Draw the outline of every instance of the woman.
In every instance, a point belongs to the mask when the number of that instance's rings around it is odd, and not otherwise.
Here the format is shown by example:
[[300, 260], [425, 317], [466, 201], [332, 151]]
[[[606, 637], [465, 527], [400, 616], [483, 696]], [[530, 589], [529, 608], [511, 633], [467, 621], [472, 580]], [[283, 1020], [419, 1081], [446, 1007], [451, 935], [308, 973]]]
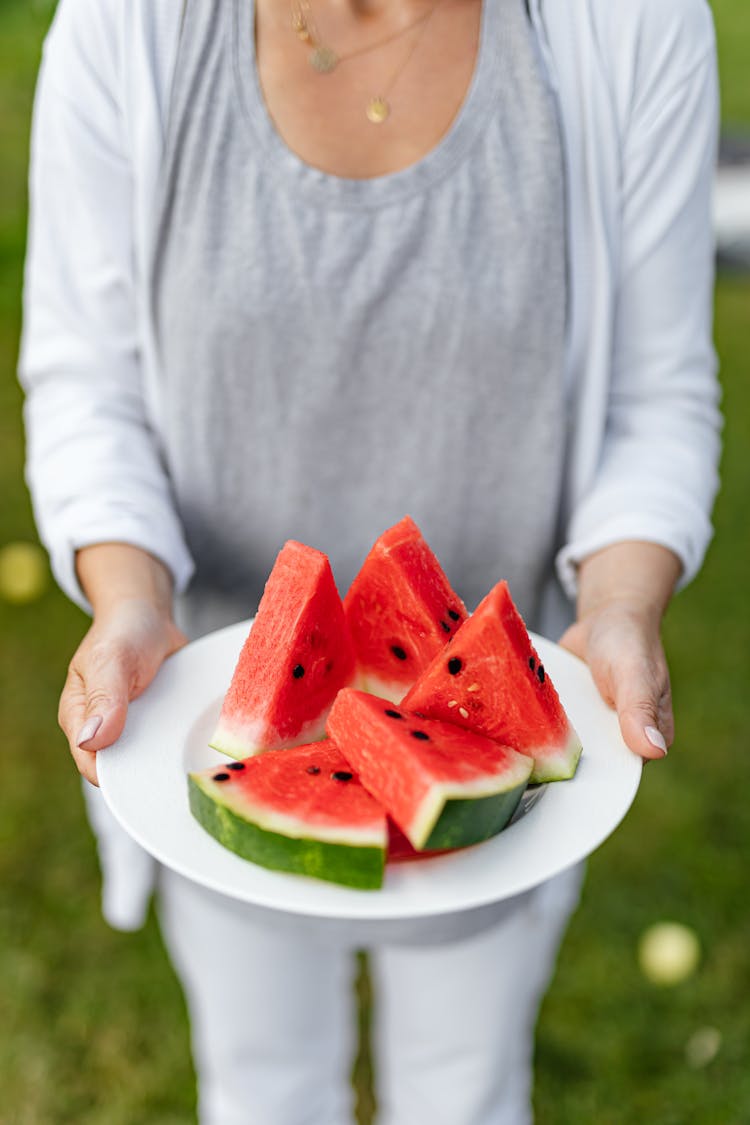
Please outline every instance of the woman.
[[[80, 772], [95, 784], [97, 754], [119, 736], [128, 705], [184, 639], [251, 613], [279, 545], [290, 535], [327, 551], [343, 589], [377, 533], [410, 510], [469, 606], [502, 574], [531, 625], [583, 655], [635, 754], [660, 759], [674, 736], [668, 676], [659, 636], [660, 619], [675, 586], [693, 577], [708, 542], [718, 454], [717, 396], [710, 333], [712, 262], [710, 205], [717, 103], [712, 25], [704, 0], [535, 0], [292, 1], [190, 0], [182, 6], [135, 0], [62, 0], [45, 52], [36, 107], [22, 377], [28, 392], [29, 476], [41, 530], [63, 589], [93, 611], [93, 623], [71, 663], [59, 714]], [[191, 1008], [203, 1123], [335, 1124], [349, 1120], [345, 1083], [349, 1064], [348, 949], [362, 934], [300, 931], [160, 871], [161, 923]], [[393, 935], [374, 949], [380, 1121], [398, 1125], [520, 1125], [530, 1119], [531, 1041], [536, 1008], [578, 885], [573, 871], [489, 916], [458, 920], [442, 934]], [[88, 787], [109, 876], [109, 917], [132, 926], [149, 888], [148, 870], [121, 872], [132, 857]]]

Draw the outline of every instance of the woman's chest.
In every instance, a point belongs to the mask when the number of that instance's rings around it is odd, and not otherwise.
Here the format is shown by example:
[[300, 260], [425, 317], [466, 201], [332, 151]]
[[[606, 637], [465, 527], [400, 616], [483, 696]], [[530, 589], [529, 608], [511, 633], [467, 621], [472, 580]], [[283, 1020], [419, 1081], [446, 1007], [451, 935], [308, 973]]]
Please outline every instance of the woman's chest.
[[256, 67], [265, 107], [285, 145], [303, 161], [332, 175], [358, 179], [389, 174], [414, 164], [435, 148], [450, 128], [465, 99], [475, 70], [480, 34], [481, 0], [427, 0], [404, 10], [399, 19], [352, 20], [349, 6], [327, 7], [317, 17], [306, 0], [292, 2], [292, 14], [268, 0], [259, 0], [255, 9]]
[[[284, 141], [263, 100], [244, 0], [196, 0], [188, 6], [173, 94], [154, 275], [154, 301], [163, 347], [182, 353], [174, 369], [192, 368], [200, 351], [207, 371], [252, 359], [255, 370], [288, 370], [291, 357], [308, 363], [317, 348], [319, 366], [334, 379], [345, 379], [351, 356], [373, 355], [380, 383], [389, 373], [433, 368], [423, 362], [430, 340], [448, 372], [482, 357], [521, 353], [565, 307], [562, 161], [555, 108], [541, 73], [521, 0], [485, 0], [476, 71], [460, 113], [436, 148], [404, 170], [375, 178], [337, 177], [303, 160]], [[362, 130], [376, 138], [382, 135], [362, 114]], [[310, 74], [305, 51], [284, 27]], [[337, 75], [317, 76], [323, 84]]]

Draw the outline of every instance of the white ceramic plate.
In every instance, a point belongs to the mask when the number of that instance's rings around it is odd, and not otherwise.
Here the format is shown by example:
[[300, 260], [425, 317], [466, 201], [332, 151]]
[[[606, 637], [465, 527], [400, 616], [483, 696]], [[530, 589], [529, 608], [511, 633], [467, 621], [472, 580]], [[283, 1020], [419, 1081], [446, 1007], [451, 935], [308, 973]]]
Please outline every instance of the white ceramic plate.
[[359, 891], [303, 877], [269, 871], [244, 860], [222, 847], [190, 815], [186, 772], [227, 760], [207, 745], [249, 625], [241, 623], [209, 635], [181, 650], [166, 662], [148, 691], [131, 705], [125, 730], [118, 742], [97, 757], [98, 774], [105, 799], [118, 821], [151, 855], [183, 875], [214, 890], [255, 905], [302, 916], [353, 921], [402, 920], [452, 914], [495, 903], [525, 891], [578, 862], [599, 846], [623, 819], [635, 796], [641, 775], [641, 760], [624, 746], [615, 715], [602, 702], [585, 665], [550, 641], [533, 635], [534, 643], [582, 740], [584, 751], [574, 780], [547, 785], [523, 815], [498, 836], [482, 844], [430, 860], [389, 865], [381, 891]]

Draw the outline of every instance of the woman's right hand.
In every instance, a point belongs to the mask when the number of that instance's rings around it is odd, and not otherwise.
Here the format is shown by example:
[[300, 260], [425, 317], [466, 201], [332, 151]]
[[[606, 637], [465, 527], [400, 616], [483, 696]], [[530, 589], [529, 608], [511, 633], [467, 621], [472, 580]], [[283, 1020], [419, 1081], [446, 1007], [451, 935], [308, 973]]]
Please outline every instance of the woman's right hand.
[[139, 696], [151, 682], [165, 659], [188, 642], [172, 619], [171, 577], [162, 563], [138, 548], [125, 544], [95, 544], [78, 552], [77, 567], [79, 578], [94, 610], [93, 622], [71, 661], [60, 701], [58, 719], [80, 773], [92, 784], [97, 785], [96, 753], [116, 741], [123, 729], [129, 702]]
[[130, 599], [120, 603], [96, 617], [71, 661], [59, 706], [59, 723], [68, 739], [72, 755], [81, 774], [93, 784], [97, 786], [96, 753], [114, 742], [122, 732], [129, 702], [139, 696], [151, 682], [163, 661], [188, 640], [168, 616], [145, 600]]

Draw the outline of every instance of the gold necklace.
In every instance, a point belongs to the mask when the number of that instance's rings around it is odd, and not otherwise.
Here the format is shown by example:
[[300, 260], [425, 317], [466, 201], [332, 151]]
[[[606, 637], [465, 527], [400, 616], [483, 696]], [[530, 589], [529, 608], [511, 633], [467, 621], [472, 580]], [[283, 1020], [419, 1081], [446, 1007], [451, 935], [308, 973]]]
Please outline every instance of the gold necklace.
[[292, 27], [299, 39], [311, 47], [308, 60], [313, 68], [320, 73], [331, 73], [342, 62], [377, 49], [408, 33], [430, 18], [431, 11], [424, 13], [410, 24], [373, 42], [344, 53], [337, 52], [328, 45], [324, 44], [318, 32], [309, 0], [292, 0]]
[[365, 112], [368, 120], [374, 124], [381, 124], [387, 120], [391, 112], [391, 106], [388, 98], [402, 72], [404, 71], [425, 31], [432, 16], [441, 1], [436, 0], [426, 15], [419, 35], [414, 38], [408, 52], [402, 61], [392, 74], [387, 84], [381, 93], [369, 99]]
[[374, 42], [341, 54], [323, 42], [318, 32], [309, 0], [292, 0], [292, 28], [299, 39], [310, 46], [308, 61], [319, 74], [330, 74], [340, 63], [382, 47], [422, 25], [422, 31], [413, 41], [407, 54], [391, 76], [382, 93], [369, 98], [365, 112], [368, 120], [374, 124], [382, 124], [390, 115], [391, 109], [388, 97], [398, 78], [408, 63], [440, 0], [435, 0], [431, 8], [407, 26]]

